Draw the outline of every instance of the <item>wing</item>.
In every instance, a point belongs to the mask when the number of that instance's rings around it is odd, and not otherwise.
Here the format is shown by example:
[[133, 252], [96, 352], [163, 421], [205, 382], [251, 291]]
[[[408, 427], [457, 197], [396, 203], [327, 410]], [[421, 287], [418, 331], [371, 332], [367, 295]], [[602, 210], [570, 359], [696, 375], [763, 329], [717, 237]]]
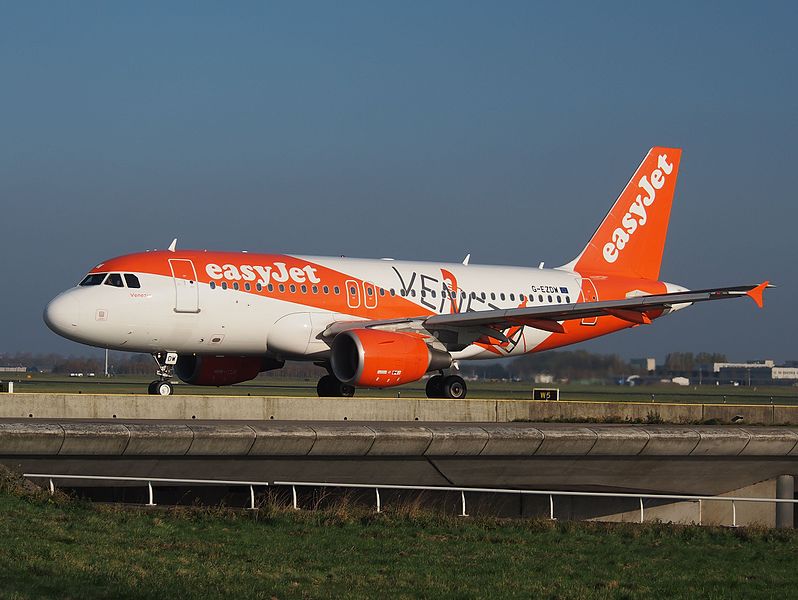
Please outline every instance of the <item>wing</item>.
[[398, 331], [410, 331], [430, 336], [431, 340], [440, 341], [449, 349], [460, 348], [486, 336], [503, 341], [508, 340], [502, 330], [522, 325], [556, 333], [565, 333], [564, 322], [594, 317], [611, 316], [636, 324], [650, 323], [653, 318], [693, 303], [749, 296], [762, 308], [764, 289], [771, 287], [768, 281], [758, 285], [750, 285], [661, 294], [646, 295], [630, 298], [593, 302], [467, 312], [386, 320], [346, 321], [333, 323], [324, 332], [324, 337], [332, 337], [345, 330], [360, 328], [377, 328]]

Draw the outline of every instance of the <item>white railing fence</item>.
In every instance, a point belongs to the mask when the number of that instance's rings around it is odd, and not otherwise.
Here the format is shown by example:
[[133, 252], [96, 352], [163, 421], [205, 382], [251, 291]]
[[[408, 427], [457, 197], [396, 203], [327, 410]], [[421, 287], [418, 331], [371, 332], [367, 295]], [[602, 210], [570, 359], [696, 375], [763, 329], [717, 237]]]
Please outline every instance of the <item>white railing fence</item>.
[[292, 503], [293, 509], [299, 510], [297, 488], [319, 488], [370, 489], [375, 491], [376, 512], [382, 512], [383, 507], [379, 490], [429, 491], [440, 492], [460, 492], [461, 510], [460, 516], [467, 517], [466, 493], [497, 494], [512, 494], [522, 496], [549, 496], [549, 520], [556, 520], [555, 511], [555, 497], [629, 498], [639, 500], [639, 522], [643, 523], [645, 519], [644, 500], [657, 500], [691, 502], [697, 503], [698, 511], [698, 525], [703, 524], [703, 503], [709, 501], [716, 502], [730, 502], [732, 510], [732, 527], [737, 527], [737, 502], [781, 504], [797, 504], [798, 500], [786, 498], [773, 498], [726, 496], [600, 492], [469, 487], [342, 483], [337, 482], [277, 481], [272, 482], [232, 480], [184, 479], [141, 477], [122, 477], [110, 476], [26, 473], [22, 476], [29, 479], [47, 479], [51, 495], [55, 490], [54, 480], [106, 481], [133, 482], [147, 483], [148, 499], [146, 506], [155, 506], [153, 483], [240, 486], [249, 488], [250, 496], [249, 510], [257, 510], [254, 487], [291, 487]]
[[210, 485], [227, 485], [249, 487], [250, 497], [250, 510], [256, 510], [254, 486], [269, 487], [269, 482], [254, 481], [224, 480], [192, 479], [160, 478], [148, 478], [113, 476], [54, 474], [26, 474], [22, 476], [29, 479], [48, 479], [48, 489], [52, 495], [55, 491], [54, 480], [107, 481], [132, 482], [146, 482], [148, 490], [148, 501], [145, 506], [155, 506], [154, 497], [153, 483]]

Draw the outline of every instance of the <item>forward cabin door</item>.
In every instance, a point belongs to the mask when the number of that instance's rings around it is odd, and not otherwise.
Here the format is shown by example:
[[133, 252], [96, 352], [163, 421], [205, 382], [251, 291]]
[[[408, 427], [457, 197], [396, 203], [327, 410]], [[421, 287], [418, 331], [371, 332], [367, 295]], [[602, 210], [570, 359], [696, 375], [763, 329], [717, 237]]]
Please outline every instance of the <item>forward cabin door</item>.
[[199, 291], [197, 281], [196, 272], [192, 261], [187, 259], [168, 259], [173, 276], [175, 288], [175, 312], [182, 313], [199, 313]]
[[[580, 293], [583, 302], [596, 302], [599, 300], [597, 291], [594, 283], [588, 278], [583, 278], [580, 282], [581, 290], [580, 288]], [[590, 317], [581, 319], [581, 324], [585, 326], [595, 326], [597, 323], [597, 317]]]

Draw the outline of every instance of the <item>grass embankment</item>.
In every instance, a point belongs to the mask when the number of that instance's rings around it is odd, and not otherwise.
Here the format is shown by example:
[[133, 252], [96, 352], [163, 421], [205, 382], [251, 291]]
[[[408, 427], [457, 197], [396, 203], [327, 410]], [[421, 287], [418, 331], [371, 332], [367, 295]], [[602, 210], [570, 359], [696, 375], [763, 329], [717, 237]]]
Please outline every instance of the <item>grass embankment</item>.
[[22, 488], [20, 481], [5, 476], [0, 483], [0, 596], [7, 598], [265, 598], [370, 598], [374, 597], [481, 598], [515, 597], [574, 598], [721, 598], [791, 597], [798, 584], [798, 536], [794, 531], [737, 530], [659, 525], [614, 525], [563, 522], [476, 520], [439, 516], [409, 508], [380, 516], [342, 503], [332, 510], [295, 512], [268, 504], [257, 514], [215, 509], [146, 510], [91, 505]]
[[[468, 381], [469, 398], [530, 400], [533, 387], [555, 387], [560, 389], [560, 399], [576, 401], [651, 402], [755, 404], [798, 404], [798, 388], [791, 386], [754, 387], [724, 386], [686, 386], [664, 385], [632, 387], [624, 386], [566, 384], [537, 385], [529, 382], [491, 381]], [[147, 394], [147, 385], [154, 378], [145, 376], [89, 377], [69, 377], [62, 375], [34, 374], [15, 374], [3, 379], [15, 381], [15, 391], [21, 393], [143, 394]], [[212, 395], [316, 397], [316, 379], [295, 379], [266, 375], [245, 383], [222, 387], [207, 387], [178, 384], [175, 389], [177, 395]], [[425, 380], [394, 388], [379, 390], [358, 390], [357, 395], [361, 397], [396, 398], [398, 394], [406, 398], [425, 398]]]

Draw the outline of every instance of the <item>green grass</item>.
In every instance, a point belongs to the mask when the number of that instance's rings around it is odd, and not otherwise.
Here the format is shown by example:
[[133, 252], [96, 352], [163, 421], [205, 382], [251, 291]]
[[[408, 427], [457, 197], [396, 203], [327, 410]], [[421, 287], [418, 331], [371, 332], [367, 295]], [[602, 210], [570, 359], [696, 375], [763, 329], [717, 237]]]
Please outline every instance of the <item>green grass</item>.
[[754, 598], [791, 597], [798, 585], [798, 535], [793, 531], [705, 528], [676, 526], [470, 519], [442, 516], [411, 509], [380, 515], [342, 503], [329, 510], [295, 512], [268, 503], [256, 514], [219, 509], [131, 509], [92, 505], [21, 489], [18, 480], [6, 477], [0, 488], [0, 597], [5, 598], [360, 598], [388, 597], [403, 598]]
[[[798, 386], [765, 387], [693, 386], [682, 387], [667, 385], [637, 387], [567, 384], [537, 386], [529, 382], [489, 381], [468, 382], [470, 398], [531, 399], [532, 387], [559, 387], [561, 400], [652, 402], [652, 393], [656, 402], [699, 403], [776, 404], [798, 404]], [[147, 394], [147, 384], [154, 378], [145, 376], [89, 377], [74, 378], [62, 375], [25, 374], [15, 378], [15, 392], [110, 394]], [[206, 387], [177, 384], [175, 394], [189, 395], [314, 396], [316, 395], [316, 379], [292, 379], [272, 375], [260, 377], [250, 382], [224, 387]], [[357, 395], [363, 397], [396, 398], [399, 393], [401, 397], [425, 398], [424, 386], [426, 382], [422, 381], [400, 387], [382, 390], [358, 390]]]

